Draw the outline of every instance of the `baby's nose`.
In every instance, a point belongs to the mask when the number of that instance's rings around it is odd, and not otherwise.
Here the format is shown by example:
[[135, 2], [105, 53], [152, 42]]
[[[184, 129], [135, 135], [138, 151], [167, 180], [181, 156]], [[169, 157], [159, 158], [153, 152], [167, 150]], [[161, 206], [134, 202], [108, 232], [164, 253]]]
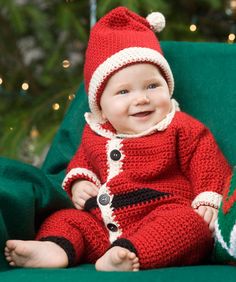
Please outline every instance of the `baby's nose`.
[[138, 104], [142, 104], [149, 103], [150, 101], [148, 96], [147, 93], [143, 92], [139, 93], [138, 94], [136, 97], [136, 103]]

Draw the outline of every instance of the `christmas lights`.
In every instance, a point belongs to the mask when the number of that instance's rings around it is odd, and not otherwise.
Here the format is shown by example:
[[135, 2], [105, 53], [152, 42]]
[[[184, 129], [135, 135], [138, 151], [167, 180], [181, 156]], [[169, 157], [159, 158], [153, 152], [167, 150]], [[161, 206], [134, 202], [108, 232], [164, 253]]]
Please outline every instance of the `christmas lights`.
[[63, 60], [62, 64], [63, 68], [69, 68], [71, 65], [70, 61], [68, 60]]
[[197, 30], [197, 26], [195, 24], [191, 24], [189, 28], [191, 32], [195, 32]]
[[22, 87], [22, 90], [27, 91], [29, 88], [29, 84], [25, 82], [24, 82], [21, 87]]
[[71, 94], [68, 96], [68, 100], [72, 101], [75, 97], [75, 94]]
[[60, 104], [59, 103], [55, 103], [52, 105], [52, 109], [55, 111], [58, 111], [60, 108]]

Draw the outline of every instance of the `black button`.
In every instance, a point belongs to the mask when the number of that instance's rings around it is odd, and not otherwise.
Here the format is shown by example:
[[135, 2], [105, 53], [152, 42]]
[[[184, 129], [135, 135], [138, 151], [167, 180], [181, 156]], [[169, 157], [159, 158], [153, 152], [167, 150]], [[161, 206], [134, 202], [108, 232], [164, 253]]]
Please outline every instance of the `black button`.
[[106, 225], [108, 226], [107, 227], [110, 231], [115, 232], [119, 229], [118, 228], [115, 224], [110, 223]]
[[110, 156], [112, 160], [117, 161], [121, 158], [121, 154], [119, 150], [115, 149], [110, 152]]
[[109, 204], [110, 200], [110, 196], [108, 194], [104, 193], [105, 194], [100, 195], [98, 201], [99, 199], [99, 203], [102, 205], [106, 205]]

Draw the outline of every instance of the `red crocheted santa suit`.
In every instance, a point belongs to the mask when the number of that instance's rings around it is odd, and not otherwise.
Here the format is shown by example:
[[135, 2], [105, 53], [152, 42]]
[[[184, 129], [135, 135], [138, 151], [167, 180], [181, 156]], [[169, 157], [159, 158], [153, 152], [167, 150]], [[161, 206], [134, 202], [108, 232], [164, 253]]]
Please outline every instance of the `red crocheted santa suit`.
[[67, 174], [63, 184], [69, 194], [73, 182], [78, 179], [86, 179], [96, 184], [100, 190], [98, 196], [90, 199], [86, 202], [85, 211], [73, 210], [66, 210], [60, 211], [48, 218], [41, 228], [37, 239], [54, 241], [66, 250], [71, 265], [81, 261], [94, 262], [112, 246], [119, 246], [129, 249], [137, 254], [142, 268], [151, 268], [175, 265], [184, 265], [200, 263], [210, 253], [212, 246], [212, 237], [206, 222], [192, 209], [202, 205], [208, 205], [218, 208], [221, 198], [221, 194], [226, 180], [231, 173], [231, 169], [218, 147], [212, 135], [205, 126], [193, 118], [182, 112], [176, 112], [172, 121], [166, 129], [135, 138], [119, 138], [109, 128], [95, 127], [91, 124], [85, 126], [81, 145], [68, 167]]

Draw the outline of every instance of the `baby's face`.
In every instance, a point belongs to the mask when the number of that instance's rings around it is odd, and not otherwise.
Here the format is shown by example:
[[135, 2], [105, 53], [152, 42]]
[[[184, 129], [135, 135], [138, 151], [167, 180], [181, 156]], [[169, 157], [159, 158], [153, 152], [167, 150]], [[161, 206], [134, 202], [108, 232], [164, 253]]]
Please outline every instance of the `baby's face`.
[[102, 94], [100, 104], [103, 118], [109, 121], [119, 134], [137, 134], [142, 132], [157, 124], [159, 122], [166, 117], [166, 115], [170, 112], [171, 108], [169, 89], [165, 79], [161, 74], [157, 67], [153, 65], [145, 63], [140, 64], [135, 64], [124, 68], [113, 75], [109, 80]]

